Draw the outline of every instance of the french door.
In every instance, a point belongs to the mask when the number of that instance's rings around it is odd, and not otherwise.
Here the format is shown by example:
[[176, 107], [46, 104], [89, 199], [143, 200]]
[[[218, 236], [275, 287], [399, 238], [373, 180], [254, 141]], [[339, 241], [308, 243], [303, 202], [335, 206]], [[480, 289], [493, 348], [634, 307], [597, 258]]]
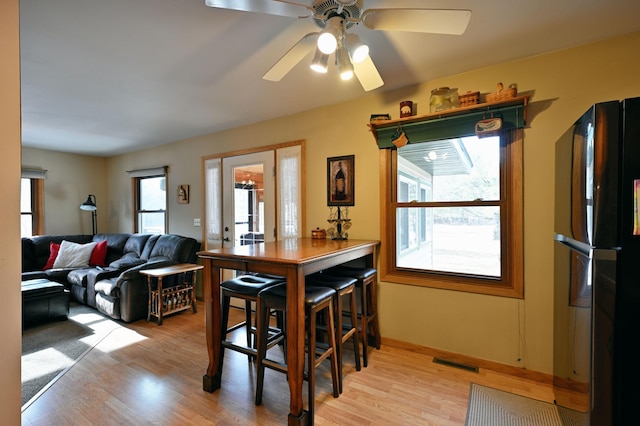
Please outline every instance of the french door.
[[222, 246], [227, 247], [275, 240], [275, 196], [274, 151], [266, 151], [251, 154], [222, 158]]
[[205, 225], [203, 243], [205, 250], [279, 239], [302, 237], [304, 227], [303, 200], [303, 143], [292, 143], [253, 153], [238, 155], [231, 154], [224, 156], [203, 159], [205, 195]]

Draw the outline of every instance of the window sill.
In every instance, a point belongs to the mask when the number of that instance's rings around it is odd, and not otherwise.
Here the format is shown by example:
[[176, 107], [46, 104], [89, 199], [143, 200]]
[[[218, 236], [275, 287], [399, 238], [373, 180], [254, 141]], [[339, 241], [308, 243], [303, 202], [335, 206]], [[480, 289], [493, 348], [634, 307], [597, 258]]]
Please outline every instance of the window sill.
[[445, 277], [439, 278], [435, 276], [426, 277], [410, 273], [395, 272], [391, 273], [382, 273], [380, 276], [380, 281], [398, 284], [432, 288], [457, 291], [503, 297], [516, 298], [523, 299], [524, 297], [518, 293], [518, 291], [510, 286], [499, 284], [480, 284], [478, 280], [469, 279], [465, 283], [465, 279], [460, 277]]

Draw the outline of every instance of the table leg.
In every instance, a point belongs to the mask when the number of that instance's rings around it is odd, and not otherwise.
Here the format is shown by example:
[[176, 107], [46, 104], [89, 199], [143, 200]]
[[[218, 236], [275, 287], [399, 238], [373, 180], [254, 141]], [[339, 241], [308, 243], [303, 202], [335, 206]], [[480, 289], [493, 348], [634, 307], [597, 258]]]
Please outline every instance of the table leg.
[[209, 363], [206, 374], [203, 377], [203, 390], [209, 392], [213, 392], [221, 387], [221, 381], [222, 365], [220, 361], [221, 343], [220, 281], [221, 268], [213, 266], [212, 259], [204, 259], [203, 282], [205, 311], [206, 342], [209, 359]]
[[286, 324], [287, 346], [287, 358], [288, 382], [290, 390], [290, 412], [288, 418], [288, 424], [292, 425], [313, 424], [312, 418], [309, 422], [308, 412], [303, 410], [302, 392], [304, 377], [305, 350], [304, 339], [305, 320], [304, 303], [304, 274], [302, 269], [290, 269], [287, 274], [287, 319]]
[[158, 279], [157, 287], [158, 301], [158, 326], [162, 325], [163, 321], [163, 310], [162, 289], [162, 276], [159, 276]]
[[152, 305], [153, 294], [152, 285], [152, 278], [149, 274], [147, 277], [148, 285], [148, 294], [149, 292], [148, 301], [148, 311], [147, 322], [151, 321]]
[[[196, 300], [196, 296], [195, 292], [196, 292], [197, 271], [192, 271], [191, 288], [191, 296], [192, 310], [193, 314], [197, 313]], [[186, 273], [185, 276], [186, 278]]]

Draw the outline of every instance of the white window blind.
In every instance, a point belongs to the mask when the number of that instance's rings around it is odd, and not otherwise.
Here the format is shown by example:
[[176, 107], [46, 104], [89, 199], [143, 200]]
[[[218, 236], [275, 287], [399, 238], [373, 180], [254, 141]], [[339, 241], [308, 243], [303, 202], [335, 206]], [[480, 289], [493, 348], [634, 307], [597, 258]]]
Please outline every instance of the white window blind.
[[39, 169], [35, 169], [23, 168], [21, 171], [21, 176], [22, 178], [33, 179], [45, 179], [47, 170]]
[[168, 174], [167, 173], [168, 166], [161, 166], [159, 167], [151, 168], [135, 170], [130, 170], [126, 172], [133, 178], [140, 178], [145, 177], [160, 176]]

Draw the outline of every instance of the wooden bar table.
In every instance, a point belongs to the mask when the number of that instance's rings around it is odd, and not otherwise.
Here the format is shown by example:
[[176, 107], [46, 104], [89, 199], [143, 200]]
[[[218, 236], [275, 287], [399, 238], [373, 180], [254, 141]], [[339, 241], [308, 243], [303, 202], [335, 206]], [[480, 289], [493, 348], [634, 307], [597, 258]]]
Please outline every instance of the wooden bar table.
[[377, 251], [380, 242], [373, 240], [337, 240], [301, 238], [202, 251], [198, 253], [204, 265], [203, 276], [205, 307], [206, 342], [210, 362], [203, 378], [203, 390], [213, 392], [221, 387], [222, 365], [220, 361], [221, 347], [221, 323], [220, 286], [222, 269], [230, 269], [248, 273], [266, 273], [286, 277], [287, 297], [286, 325], [288, 380], [290, 391], [290, 410], [288, 418], [288, 425], [311, 424], [308, 413], [303, 407], [303, 382], [305, 353], [304, 338], [304, 294], [305, 276], [323, 270], [357, 259], [364, 259], [367, 267], [376, 267]]

